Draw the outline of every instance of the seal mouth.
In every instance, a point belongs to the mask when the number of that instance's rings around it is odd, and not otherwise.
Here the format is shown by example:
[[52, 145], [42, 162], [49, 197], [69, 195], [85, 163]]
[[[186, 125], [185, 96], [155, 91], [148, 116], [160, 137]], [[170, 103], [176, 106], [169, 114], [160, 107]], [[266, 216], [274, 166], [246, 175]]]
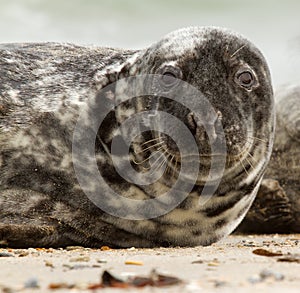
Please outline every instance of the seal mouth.
[[203, 182], [209, 172], [213, 160], [215, 164], [225, 164], [224, 169], [224, 173], [228, 174], [238, 162], [241, 168], [245, 170], [245, 166], [248, 165], [253, 166], [256, 162], [251, 152], [251, 150], [254, 144], [254, 138], [248, 135], [246, 139], [247, 142], [241, 151], [236, 154], [232, 154], [227, 152], [203, 153], [182, 155], [176, 145], [169, 146], [169, 145], [162, 136], [155, 136], [157, 137], [147, 140], [144, 144], [144, 148], [139, 153], [143, 155], [143, 160], [134, 163], [136, 164], [143, 165], [143, 170], [149, 170], [151, 164], [154, 170], [158, 170], [164, 166], [166, 166], [167, 172], [171, 170], [172, 177], [178, 176], [181, 170], [181, 166], [182, 162], [189, 163], [199, 160], [199, 173], [197, 182]]
[[163, 137], [159, 137], [157, 138], [159, 142], [160, 150], [166, 152], [170, 155], [174, 156], [177, 161], [180, 162], [183, 160], [191, 161], [197, 159], [203, 160], [203, 162], [209, 161], [213, 158], [222, 158], [226, 157], [227, 164], [234, 163], [238, 161], [243, 160], [248, 156], [254, 143], [254, 138], [248, 135], [245, 139], [246, 142], [241, 150], [235, 154], [236, 153], [230, 153], [227, 148], [226, 152], [222, 150], [213, 152], [200, 152], [196, 154], [191, 153], [186, 155], [181, 155], [180, 150], [176, 146], [170, 145], [165, 141]]

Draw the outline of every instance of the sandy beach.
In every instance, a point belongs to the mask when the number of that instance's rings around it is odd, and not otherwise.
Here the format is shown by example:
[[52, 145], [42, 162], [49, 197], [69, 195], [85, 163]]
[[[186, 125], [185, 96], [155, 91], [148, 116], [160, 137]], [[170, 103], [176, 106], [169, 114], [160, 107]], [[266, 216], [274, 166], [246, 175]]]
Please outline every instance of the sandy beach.
[[[68, 247], [64, 249], [33, 249], [0, 249], [0, 292], [113, 292], [141, 292], [262, 292], [299, 292], [300, 284], [300, 234], [293, 235], [231, 236], [217, 243], [207, 247], [184, 248], [128, 249], [111, 249], [104, 247], [97, 249], [93, 249], [78, 247]], [[147, 285], [141, 288], [136, 288], [127, 282], [137, 276], [153, 278], [153, 270], [162, 275], [178, 281], [166, 287], [166, 283]], [[119, 286], [128, 288], [102, 288], [101, 277], [105, 270], [117, 278], [125, 281]]]

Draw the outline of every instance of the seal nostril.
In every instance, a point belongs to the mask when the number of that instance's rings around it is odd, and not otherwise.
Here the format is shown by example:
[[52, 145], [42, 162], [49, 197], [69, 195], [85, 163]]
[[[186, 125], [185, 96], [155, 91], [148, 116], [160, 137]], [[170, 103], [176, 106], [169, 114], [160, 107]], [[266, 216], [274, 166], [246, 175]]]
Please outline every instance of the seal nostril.
[[195, 116], [194, 113], [190, 112], [187, 116], [187, 120], [189, 129], [190, 129], [193, 134], [194, 135], [195, 135], [196, 127], [197, 129], [197, 124], [195, 120]]
[[215, 142], [218, 136], [216, 130], [222, 119], [222, 114], [219, 110], [216, 117], [215, 113], [214, 115], [206, 115], [206, 117], [202, 117], [192, 112], [188, 114], [187, 118], [189, 127], [197, 139], [199, 141], [203, 141], [207, 140], [211, 143]]
[[216, 123], [221, 121], [223, 117], [222, 114], [222, 112], [220, 111], [218, 111], [216, 112], [217, 116]]

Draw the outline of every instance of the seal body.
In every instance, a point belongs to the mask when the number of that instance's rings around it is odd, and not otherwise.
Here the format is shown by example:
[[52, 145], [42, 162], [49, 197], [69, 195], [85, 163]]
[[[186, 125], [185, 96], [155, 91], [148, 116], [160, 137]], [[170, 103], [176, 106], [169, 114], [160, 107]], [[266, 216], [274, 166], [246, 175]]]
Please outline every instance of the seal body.
[[[243, 218], [254, 199], [271, 153], [274, 130], [273, 95], [269, 71], [263, 56], [253, 44], [241, 36], [224, 29], [195, 27], [175, 31], [145, 50], [135, 51], [88, 47], [52, 43], [38, 44], [5, 44], [0, 47], [0, 243], [12, 247], [47, 246], [55, 247], [76, 244], [95, 247], [103, 245], [122, 247], [190, 246], [211, 244], [230, 233]], [[125, 78], [157, 73], [162, 79], [152, 83], [153, 95], [140, 96], [119, 104], [105, 117], [95, 135], [94, 150], [97, 166], [101, 175], [112, 189], [123, 197], [138, 200], [156, 198], [169, 189], [180, 175], [183, 167], [183, 158], [171, 138], [177, 130], [166, 122], [169, 134], [146, 131], [129, 147], [129, 155], [132, 165], [139, 175], [149, 162], [155, 152], [162, 151], [168, 168], [157, 181], [147, 185], [134, 184], [123, 178], [114, 166], [113, 159], [120, 160], [125, 155], [111, 152], [113, 138], [127, 136], [119, 127], [131, 115], [150, 110], [156, 113], [167, 112], [182, 121], [195, 139], [201, 157], [197, 178], [187, 197], [172, 210], [158, 217], [139, 219], [115, 216], [102, 210], [88, 197], [74, 170], [74, 157], [71, 152], [74, 147], [74, 133], [81, 111], [90, 103], [99, 115], [105, 106], [115, 102], [117, 87], [113, 84]], [[215, 181], [207, 177], [212, 158], [222, 156], [211, 151], [214, 145], [216, 150], [221, 143], [227, 148], [223, 175], [211, 198], [200, 206], [199, 201], [205, 184]], [[201, 92], [214, 110], [204, 110], [197, 105], [197, 96], [188, 97], [196, 110], [192, 111], [179, 103], [163, 97], [175, 93], [183, 97], [187, 93], [175, 83], [178, 78]], [[81, 162], [80, 168], [90, 189], [104, 202], [107, 190], [96, 187], [88, 162]], [[78, 140], [83, 155], [90, 144], [85, 145], [85, 134], [93, 131], [94, 120], [88, 114], [84, 120], [85, 129]], [[107, 203], [115, 210], [123, 210], [118, 200], [112, 200]], [[164, 123], [159, 114], [154, 122], [158, 124]], [[190, 180], [188, 173], [182, 184]], [[154, 162], [156, 172], [161, 167]]]

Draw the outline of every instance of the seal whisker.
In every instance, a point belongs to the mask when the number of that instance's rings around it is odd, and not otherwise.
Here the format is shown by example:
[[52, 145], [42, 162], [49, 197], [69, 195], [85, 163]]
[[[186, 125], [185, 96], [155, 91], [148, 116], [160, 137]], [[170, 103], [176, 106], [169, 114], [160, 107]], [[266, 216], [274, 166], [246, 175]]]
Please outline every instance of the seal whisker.
[[[249, 160], [246, 156], [245, 159], [252, 169], [255, 169], [253, 165], [250, 160], [250, 158]], [[249, 154], [249, 152], [246, 153]]]
[[146, 152], [146, 151], [151, 149], [152, 148], [156, 147], [163, 144], [163, 142], [159, 142], [155, 144], [147, 147], [148, 148], [142, 149], [143, 150], [136, 152], [135, 150], [134, 153], [136, 154], [140, 154]]
[[174, 160], [176, 158], [175, 164], [172, 169], [172, 176], [174, 176], [177, 169], [178, 161], [178, 159], [175, 155], [173, 159]]
[[259, 163], [249, 151], [248, 154], [255, 163], [258, 164]]
[[267, 141], [257, 137], [248, 136], [248, 138], [249, 138], [260, 141], [266, 143], [267, 143]]
[[147, 158], [140, 162], [137, 162], [134, 158], [132, 159], [133, 163], [137, 164], [135, 165], [140, 165], [150, 160], [152, 156], [153, 157], [156, 153], [159, 153], [162, 148], [161, 146], [160, 148], [159, 148], [154, 152], [150, 154], [151, 155], [147, 157]]
[[170, 153], [170, 156], [168, 158], [171, 156], [172, 156], [169, 162], [168, 166], [168, 170], [172, 171], [172, 174], [174, 174], [174, 169], [169, 166], [172, 165], [173, 167], [173, 163], [175, 156], [176, 155], [171, 155]]
[[249, 174], [243, 162], [243, 160], [239, 159], [241, 160], [239, 160], [244, 170], [247, 175], [248, 177], [249, 175]]
[[172, 163], [173, 158], [170, 159], [172, 160], [169, 160], [170, 156], [171, 158], [172, 156], [172, 154], [168, 153], [168, 155], [165, 160], [165, 161], [167, 165], [167, 167], [165, 169], [164, 173], [167, 174], [169, 173], [169, 170], [171, 170], [170, 164]]
[[165, 149], [165, 154], [166, 152], [167, 156], [165, 156], [165, 161], [167, 165], [165, 169], [164, 174], [168, 173], [168, 169], [169, 171], [170, 169], [169, 163], [172, 161], [170, 161], [170, 157], [173, 155], [170, 153], [166, 150]]
[[[152, 170], [150, 174], [151, 175], [155, 172], [159, 170], [163, 165], [165, 162], [166, 164], [166, 158], [165, 153], [166, 155], [167, 151], [164, 151], [155, 161], [152, 165], [151, 168], [153, 168]], [[160, 161], [162, 157], [162, 162], [160, 162]], [[156, 166], [154, 165], [156, 164], [158, 163], [158, 165]], [[155, 168], [154, 168], [152, 167], [156, 167]]]
[[[160, 153], [160, 156], [157, 158], [155, 160], [150, 167], [143, 167], [144, 170], [149, 170], [153, 168], [153, 166], [154, 168], [156, 164], [159, 160], [160, 162], [161, 157], [163, 157], [165, 153], [166, 152], [155, 151], [157, 152], [153, 153], [153, 155], [157, 153]], [[148, 162], [149, 160], [151, 157], [151, 155], [148, 159]]]
[[231, 59], [240, 51], [247, 45], [245, 44], [242, 46], [233, 53], [230, 57]]
[[145, 142], [140, 145], [143, 146], [149, 143], [154, 141], [161, 140], [161, 138], [159, 137], [155, 138], [154, 138]]

